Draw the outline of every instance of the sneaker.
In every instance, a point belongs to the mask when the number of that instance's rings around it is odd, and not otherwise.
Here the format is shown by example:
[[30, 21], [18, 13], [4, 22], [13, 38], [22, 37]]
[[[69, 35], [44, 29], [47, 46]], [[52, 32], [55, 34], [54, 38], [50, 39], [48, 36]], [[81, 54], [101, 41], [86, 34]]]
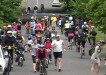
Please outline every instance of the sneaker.
[[58, 72], [61, 72], [61, 69], [59, 69]]

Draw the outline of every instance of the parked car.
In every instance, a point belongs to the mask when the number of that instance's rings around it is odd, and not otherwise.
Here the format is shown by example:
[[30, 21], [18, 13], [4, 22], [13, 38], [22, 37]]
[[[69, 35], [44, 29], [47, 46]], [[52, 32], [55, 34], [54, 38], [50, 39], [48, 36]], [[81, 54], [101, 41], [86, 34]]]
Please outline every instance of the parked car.
[[8, 56], [4, 55], [9, 53], [5, 52], [4, 51], [0, 45], [0, 75], [9, 75], [8, 65], [10, 64], [8, 64], [9, 60]]
[[60, 0], [54, 0], [52, 4], [52, 7], [61, 7], [61, 2], [58, 1]]

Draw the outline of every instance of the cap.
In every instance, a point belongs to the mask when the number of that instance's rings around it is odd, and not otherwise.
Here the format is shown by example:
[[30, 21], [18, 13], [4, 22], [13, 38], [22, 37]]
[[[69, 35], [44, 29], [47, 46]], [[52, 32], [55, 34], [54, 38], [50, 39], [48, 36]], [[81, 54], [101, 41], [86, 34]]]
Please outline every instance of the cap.
[[57, 34], [56, 37], [59, 37], [61, 35]]
[[7, 33], [12, 33], [12, 31], [7, 31]]

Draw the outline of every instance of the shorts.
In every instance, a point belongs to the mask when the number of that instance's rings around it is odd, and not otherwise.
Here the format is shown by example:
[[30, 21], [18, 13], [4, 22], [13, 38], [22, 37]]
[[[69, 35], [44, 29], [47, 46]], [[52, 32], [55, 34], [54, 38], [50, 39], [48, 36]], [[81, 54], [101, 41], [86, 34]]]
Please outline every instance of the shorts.
[[33, 63], [36, 63], [36, 56], [32, 55], [32, 59]]
[[54, 53], [54, 58], [57, 59], [58, 58], [62, 58], [62, 52], [54, 52], [53, 55]]

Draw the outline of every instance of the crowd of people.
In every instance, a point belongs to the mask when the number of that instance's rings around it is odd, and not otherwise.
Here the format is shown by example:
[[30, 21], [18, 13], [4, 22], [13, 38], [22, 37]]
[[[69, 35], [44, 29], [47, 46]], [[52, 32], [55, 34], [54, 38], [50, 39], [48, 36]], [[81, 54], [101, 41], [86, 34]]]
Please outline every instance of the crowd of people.
[[[89, 51], [89, 53], [91, 56], [92, 64], [92, 68], [91, 68], [93, 72], [98, 73], [99, 71], [100, 61], [99, 54], [101, 50], [101, 47], [104, 43], [104, 41], [98, 41], [100, 42], [96, 43], [96, 38], [97, 32], [95, 27], [94, 26], [92, 21], [90, 20], [87, 22], [86, 20], [82, 20], [77, 18], [75, 18], [69, 15], [64, 16], [58, 15], [57, 17], [54, 13], [52, 16], [48, 17], [49, 16], [44, 16], [41, 18], [40, 19], [35, 16], [32, 16], [30, 20], [31, 21], [27, 21], [24, 26], [25, 26], [26, 30], [26, 34], [28, 34], [27, 39], [27, 40], [25, 38], [21, 32], [21, 22], [16, 23], [14, 22], [13, 24], [6, 26], [1, 27], [0, 30], [0, 36], [1, 34], [0, 42], [3, 47], [6, 46], [11, 46], [15, 45], [16, 47], [21, 46], [21, 48], [25, 49], [23, 41], [27, 41], [28, 42], [26, 43], [28, 46], [27, 51], [31, 53], [32, 57], [33, 64], [33, 68], [34, 72], [36, 72], [38, 67], [37, 63], [41, 60], [43, 59], [48, 62], [47, 64], [53, 61], [52, 55], [54, 55], [54, 61], [56, 69], [58, 68], [58, 71], [61, 72], [62, 70], [62, 61], [63, 51], [67, 51], [67, 48], [71, 45], [76, 47], [77, 52], [80, 52], [80, 46], [82, 46], [83, 50], [83, 54], [85, 57], [85, 52], [86, 48], [85, 45], [87, 41], [91, 47], [91, 51], [93, 46], [94, 49], [93, 52]], [[65, 38], [68, 39], [68, 43], [67, 46], [64, 46], [64, 39], [63, 41], [60, 35], [62, 35], [60, 34], [65, 35]], [[14, 52], [12, 49], [10, 53], [10, 50], [9, 52], [11, 56], [13, 61], [13, 56]], [[61, 30], [60, 31], [61, 33], [58, 32], [57, 28]], [[17, 60], [16, 61], [17, 63]]]

